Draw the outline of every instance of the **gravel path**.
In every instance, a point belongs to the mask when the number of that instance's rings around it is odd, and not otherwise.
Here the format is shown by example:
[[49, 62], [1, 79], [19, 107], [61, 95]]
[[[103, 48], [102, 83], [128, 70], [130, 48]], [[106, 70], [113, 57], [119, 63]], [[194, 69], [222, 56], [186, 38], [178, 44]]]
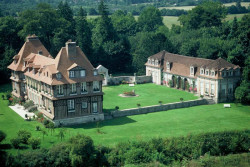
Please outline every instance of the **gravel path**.
[[10, 108], [23, 118], [26, 119], [25, 116], [26, 113], [29, 117], [33, 117], [34, 113], [30, 112], [28, 112], [28, 111], [24, 109], [24, 107], [18, 104], [14, 105], [16, 106], [9, 106]]

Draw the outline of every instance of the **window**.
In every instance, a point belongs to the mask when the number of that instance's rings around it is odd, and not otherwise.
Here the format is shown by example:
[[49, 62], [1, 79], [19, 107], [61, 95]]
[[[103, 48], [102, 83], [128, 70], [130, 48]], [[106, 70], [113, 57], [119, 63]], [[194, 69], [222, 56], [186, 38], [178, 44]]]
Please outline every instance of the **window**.
[[99, 86], [99, 81], [94, 81], [93, 84], [93, 91], [96, 92], [100, 91]]
[[205, 92], [206, 93], [210, 92], [209, 91], [209, 83], [206, 83]]
[[229, 84], [228, 89], [228, 93], [231, 94], [233, 93], [233, 84]]
[[203, 75], [204, 73], [204, 69], [202, 67], [200, 70], [200, 74]]
[[81, 93], [87, 93], [87, 91], [86, 82], [82, 82], [81, 85]]
[[213, 71], [211, 71], [211, 76], [215, 76], [215, 72]]
[[158, 60], [156, 60], [155, 63], [155, 65], [159, 66], [158, 65]]
[[168, 61], [166, 64], [167, 70], [170, 70], [170, 63]]
[[152, 65], [156, 65], [154, 63], [154, 60], [152, 60]]
[[57, 94], [59, 95], [63, 95], [63, 85], [57, 85]]
[[214, 84], [211, 84], [211, 94], [215, 95], [214, 94]]
[[74, 112], [75, 110], [75, 108], [74, 99], [69, 100], [67, 101], [68, 103], [68, 112]]
[[233, 70], [229, 71], [229, 76], [233, 76], [233, 71], [231, 71]]
[[82, 109], [86, 109], [87, 107], [87, 102], [82, 102]]
[[194, 75], [194, 67], [190, 67], [190, 75]]
[[226, 72], [222, 72], [222, 77], [226, 77]]
[[71, 84], [71, 94], [76, 94], [76, 84], [74, 83], [75, 84]]
[[97, 74], [97, 71], [94, 71], [94, 76], [98, 75]]
[[148, 64], [151, 64], [151, 62], [149, 58], [148, 60]]
[[85, 74], [86, 76], [85, 70], [80, 70], [80, 75], [81, 77], [85, 77]]
[[206, 70], [205, 73], [206, 76], [209, 76], [209, 70]]
[[56, 76], [57, 79], [61, 79], [62, 78], [61, 73], [57, 73]]
[[93, 105], [93, 113], [98, 113], [97, 106], [97, 102], [94, 102]]
[[75, 76], [75, 71], [69, 71], [69, 76], [70, 78], [74, 78]]

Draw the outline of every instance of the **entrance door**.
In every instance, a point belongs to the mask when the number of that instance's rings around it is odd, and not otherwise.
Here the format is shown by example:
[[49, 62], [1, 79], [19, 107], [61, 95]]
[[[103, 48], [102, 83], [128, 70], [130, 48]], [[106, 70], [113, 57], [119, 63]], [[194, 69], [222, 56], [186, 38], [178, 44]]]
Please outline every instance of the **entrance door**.
[[203, 95], [204, 95], [204, 86], [203, 82], [200, 82], [200, 94]]

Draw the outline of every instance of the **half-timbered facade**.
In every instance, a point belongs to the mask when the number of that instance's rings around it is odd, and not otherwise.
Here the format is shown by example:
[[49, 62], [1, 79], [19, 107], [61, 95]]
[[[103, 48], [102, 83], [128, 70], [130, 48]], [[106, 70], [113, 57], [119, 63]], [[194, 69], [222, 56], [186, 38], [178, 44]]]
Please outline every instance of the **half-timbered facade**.
[[38, 110], [42, 112], [47, 117], [57, 124], [68, 124], [83, 123], [93, 121], [103, 120], [104, 118], [102, 111], [103, 106], [102, 77], [92, 65], [82, 51], [76, 44], [75, 42], [67, 41], [66, 46], [61, 49], [56, 58], [52, 58], [49, 53], [39, 40], [37, 36], [33, 35], [34, 36], [29, 36], [18, 54], [14, 56], [13, 61], [8, 67], [12, 72], [11, 80], [13, 89], [12, 94], [17, 97], [29, 99], [33, 101], [38, 106]]

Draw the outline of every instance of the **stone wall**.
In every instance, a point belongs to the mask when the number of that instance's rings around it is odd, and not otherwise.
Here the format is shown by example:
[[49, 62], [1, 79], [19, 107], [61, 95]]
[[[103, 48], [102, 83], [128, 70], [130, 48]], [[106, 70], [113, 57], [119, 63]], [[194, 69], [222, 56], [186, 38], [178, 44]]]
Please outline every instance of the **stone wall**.
[[114, 85], [123, 84], [121, 83], [125, 81], [127, 83], [135, 83], [139, 84], [146, 83], [151, 83], [152, 81], [152, 77], [150, 76], [138, 76], [134, 75], [136, 76], [123, 76], [113, 77], [111, 76], [108, 81], [108, 84], [110, 85]]
[[[122, 117], [126, 116], [142, 114], [151, 113], [153, 112], [164, 111], [172, 109], [185, 108], [195, 106], [208, 104], [207, 100], [205, 99], [197, 99], [199, 100], [195, 100], [180, 102], [172, 103], [159, 105], [147, 106], [146, 107], [134, 108], [122, 110], [114, 111], [111, 112], [111, 116], [114, 118], [118, 117]], [[107, 115], [107, 119], [111, 119], [108, 117]], [[106, 115], [105, 118], [106, 120]]]
[[86, 116], [77, 117], [64, 119], [55, 120], [51, 120], [54, 122], [55, 126], [59, 126], [60, 125], [64, 126], [71, 125], [80, 124], [94, 122], [100, 121], [104, 120], [104, 115], [103, 113], [101, 114], [94, 114]]

